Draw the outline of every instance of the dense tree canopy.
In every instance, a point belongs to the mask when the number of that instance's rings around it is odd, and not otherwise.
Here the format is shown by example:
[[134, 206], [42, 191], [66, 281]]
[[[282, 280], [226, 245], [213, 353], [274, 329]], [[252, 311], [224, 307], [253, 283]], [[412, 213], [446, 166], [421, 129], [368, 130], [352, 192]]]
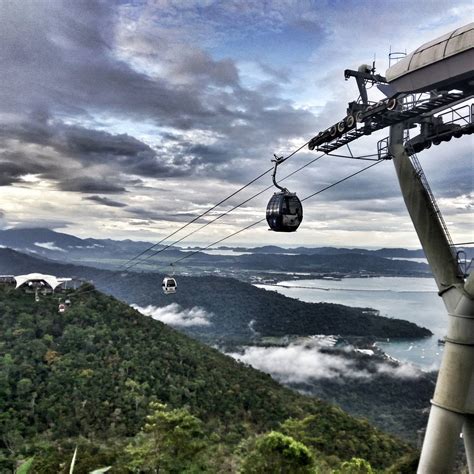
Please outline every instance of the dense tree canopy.
[[[58, 313], [58, 296], [46, 296], [36, 303], [33, 295], [1, 286], [0, 300], [0, 472], [11, 470], [18, 460], [35, 455], [34, 473], [64, 472], [77, 444], [78, 448], [77, 472], [112, 464], [115, 472], [129, 472], [130, 463], [142, 459], [144, 463], [156, 456], [159, 462], [169, 466], [171, 457], [183, 465], [199, 466], [205, 460], [207, 472], [236, 472], [240, 463], [239, 442], [274, 429], [306, 445], [313, 455], [334, 465], [354, 457], [362, 457], [377, 468], [386, 468], [411, 449], [407, 445], [375, 429], [367, 422], [354, 419], [339, 409], [284, 388], [265, 375], [189, 338], [154, 320], [144, 316], [117, 300], [94, 291], [75, 298], [71, 307], [64, 313]], [[189, 449], [177, 450], [174, 440], [188, 439]]]

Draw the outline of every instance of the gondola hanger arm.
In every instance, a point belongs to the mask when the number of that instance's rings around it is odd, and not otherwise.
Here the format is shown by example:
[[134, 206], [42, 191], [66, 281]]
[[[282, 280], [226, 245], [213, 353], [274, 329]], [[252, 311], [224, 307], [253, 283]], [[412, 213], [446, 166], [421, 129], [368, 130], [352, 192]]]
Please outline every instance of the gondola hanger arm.
[[282, 163], [288, 159], [288, 157], [282, 157], [284, 156], [278, 157], [275, 153], [274, 155], [274, 159], [270, 160], [275, 163], [272, 175], [272, 180], [274, 185], [284, 193], [289, 193], [288, 189], [281, 186], [276, 182], [276, 174], [278, 165]]

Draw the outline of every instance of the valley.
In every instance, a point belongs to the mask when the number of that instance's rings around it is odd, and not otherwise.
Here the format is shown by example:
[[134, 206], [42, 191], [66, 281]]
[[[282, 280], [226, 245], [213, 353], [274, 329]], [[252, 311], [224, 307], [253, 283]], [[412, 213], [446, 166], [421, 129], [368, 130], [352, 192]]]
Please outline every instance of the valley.
[[[271, 374], [275, 379], [299, 392], [322, 398], [340, 406], [357, 416], [363, 416], [383, 429], [399, 436], [416, 445], [417, 441], [417, 430], [421, 429], [426, 421], [426, 409], [433, 386], [434, 375], [417, 370], [405, 373], [380, 350], [374, 352], [374, 344], [377, 340], [389, 338], [422, 339], [431, 336], [431, 331], [403, 320], [384, 318], [371, 308], [354, 308], [344, 305], [321, 303], [307, 303], [249, 285], [245, 281], [217, 276], [190, 276], [180, 275], [178, 292], [172, 296], [163, 295], [161, 288], [162, 274], [129, 272], [114, 273], [110, 271], [40, 259], [7, 249], [0, 249], [0, 266], [7, 273], [27, 273], [32, 267], [37, 271], [64, 276], [73, 276], [93, 281], [96, 287], [132, 305], [143, 313], [161, 320], [190, 336], [238, 359], [254, 347], [269, 351], [280, 348], [291, 351], [282, 354], [288, 361], [293, 357], [297, 364], [324, 360], [330, 376], [311, 375], [297, 380], [290, 380], [282, 373], [272, 370], [272, 366], [260, 367], [250, 358], [241, 360]], [[335, 335], [336, 347], [330, 347], [313, 338], [317, 334]], [[391, 415], [387, 411], [390, 405], [396, 406], [399, 416]], [[404, 399], [404, 389], [408, 385], [413, 396]], [[82, 301], [78, 294], [71, 296], [74, 305]], [[362, 351], [373, 351], [370, 356]], [[380, 393], [386, 393], [382, 399]]]

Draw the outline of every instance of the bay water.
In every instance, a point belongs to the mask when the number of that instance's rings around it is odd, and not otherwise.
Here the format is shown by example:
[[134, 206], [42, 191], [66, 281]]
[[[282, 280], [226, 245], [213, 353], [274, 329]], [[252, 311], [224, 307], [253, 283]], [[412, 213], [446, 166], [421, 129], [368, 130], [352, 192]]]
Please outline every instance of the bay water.
[[425, 370], [435, 370], [439, 368], [443, 350], [443, 346], [437, 342], [446, 335], [448, 316], [442, 300], [438, 295], [436, 285], [433, 278], [390, 277], [376, 277], [374, 278], [347, 278], [340, 280], [331, 280], [321, 279], [282, 281], [275, 285], [255, 285], [261, 288], [278, 292], [286, 296], [308, 302], [323, 302], [341, 304], [354, 307], [368, 307], [378, 310], [381, 316], [407, 320], [427, 328], [433, 332], [433, 336], [428, 338], [409, 340], [386, 340], [377, 342], [378, 346], [388, 354], [396, 359], [412, 363]]

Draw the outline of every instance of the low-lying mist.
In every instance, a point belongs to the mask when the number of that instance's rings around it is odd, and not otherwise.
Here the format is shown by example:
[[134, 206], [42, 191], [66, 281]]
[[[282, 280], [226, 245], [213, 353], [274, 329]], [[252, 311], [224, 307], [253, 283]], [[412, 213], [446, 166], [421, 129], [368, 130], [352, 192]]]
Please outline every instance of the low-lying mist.
[[358, 379], [369, 379], [379, 374], [389, 375], [398, 378], [415, 378], [422, 374], [421, 370], [410, 364], [403, 363], [395, 364], [383, 361], [377, 357], [372, 360], [370, 356], [365, 356], [361, 361], [361, 356], [356, 354], [350, 347], [343, 350], [329, 351], [316, 344], [309, 344], [305, 342], [293, 343], [285, 347], [265, 347], [251, 346], [243, 347], [241, 352], [227, 353], [232, 357], [253, 367], [269, 374], [279, 381], [286, 384], [310, 382], [312, 380], [353, 378]]
[[149, 316], [166, 324], [179, 327], [200, 326], [206, 326], [211, 324], [210, 319], [212, 317], [212, 313], [208, 313], [202, 308], [196, 306], [190, 309], [184, 309], [176, 303], [173, 303], [164, 307], [158, 307], [151, 305], [144, 307], [134, 304], [130, 305], [144, 315]]

